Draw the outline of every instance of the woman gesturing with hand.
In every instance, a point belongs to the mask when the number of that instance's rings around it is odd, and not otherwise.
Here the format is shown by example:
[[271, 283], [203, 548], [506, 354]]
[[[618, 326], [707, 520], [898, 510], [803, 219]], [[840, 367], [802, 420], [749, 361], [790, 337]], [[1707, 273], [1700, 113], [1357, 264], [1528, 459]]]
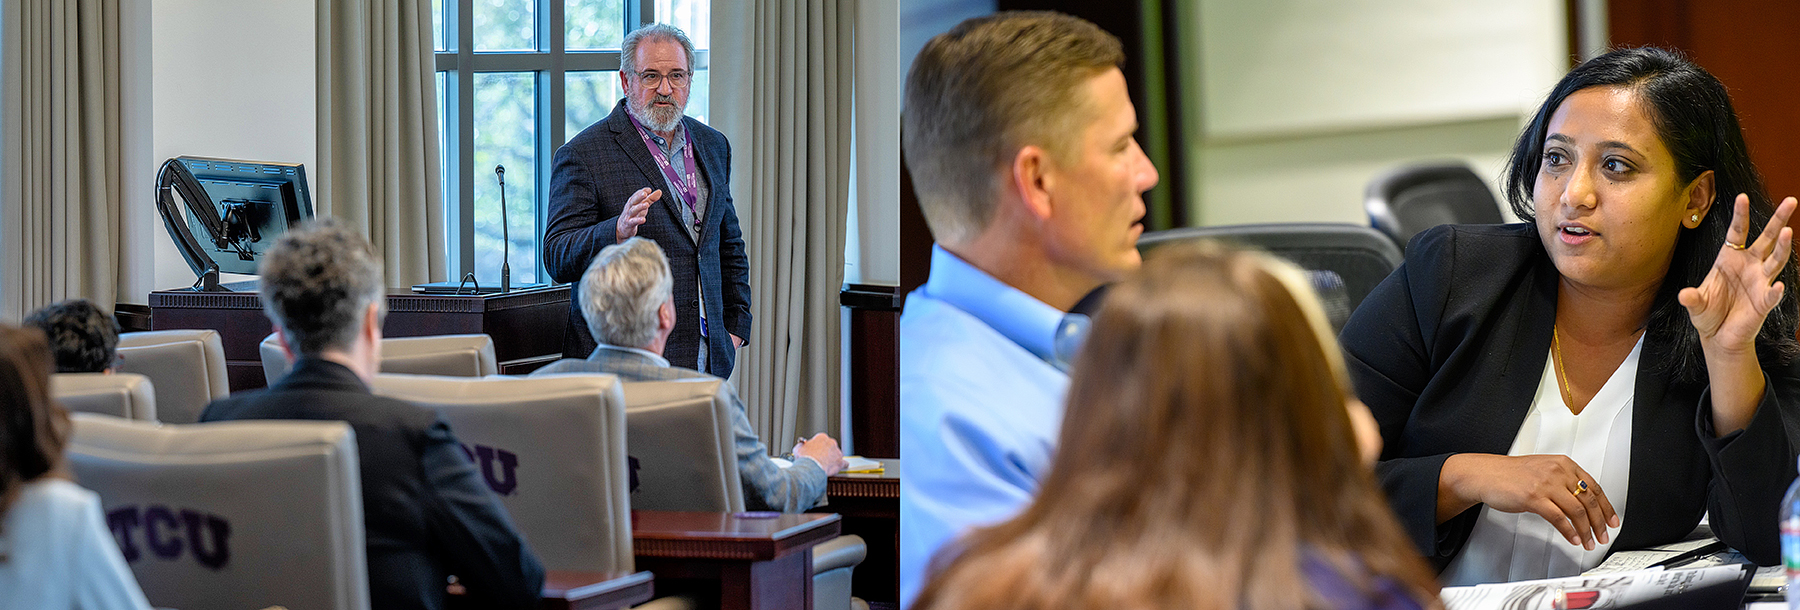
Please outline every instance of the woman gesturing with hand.
[[1683, 288], [1678, 296], [1699, 336], [1710, 381], [1715, 432], [1719, 437], [1746, 427], [1764, 390], [1764, 378], [1758, 362], [1755, 343], [1767, 317], [1781, 301], [1786, 287], [1778, 278], [1792, 256], [1792, 229], [1785, 225], [1796, 207], [1796, 198], [1786, 198], [1754, 241], [1749, 241], [1749, 196], [1739, 193], [1734, 202], [1734, 215], [1712, 269], [1698, 287]]
[[1400, 521], [1448, 585], [1569, 576], [1591, 569], [1613, 552], [1681, 540], [1709, 510], [1714, 533], [1748, 558], [1768, 565], [1778, 560], [1776, 514], [1782, 489], [1794, 478], [1795, 449], [1785, 429], [1800, 428], [1800, 390], [1791, 230], [1785, 227], [1797, 202], [1773, 206], [1749, 157], [1728, 96], [1716, 78], [1672, 51], [1640, 48], [1616, 50], [1577, 66], [1552, 90], [1514, 146], [1503, 183], [1519, 225], [1440, 226], [1418, 235], [1406, 249], [1406, 262], [1362, 302], [1341, 333], [1355, 390], [1379, 422], [1385, 448], [1376, 468]]

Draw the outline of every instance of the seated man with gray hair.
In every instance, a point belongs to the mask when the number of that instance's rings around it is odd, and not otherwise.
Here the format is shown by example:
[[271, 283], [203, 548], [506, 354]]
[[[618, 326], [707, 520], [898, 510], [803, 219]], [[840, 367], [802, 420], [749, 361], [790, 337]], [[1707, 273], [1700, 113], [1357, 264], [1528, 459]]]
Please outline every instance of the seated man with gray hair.
[[[579, 304], [597, 347], [587, 359], [563, 359], [536, 371], [532, 375], [577, 372], [613, 373], [626, 382], [713, 378], [708, 373], [672, 366], [661, 354], [677, 321], [669, 266], [661, 248], [654, 242], [637, 236], [600, 250], [581, 279]], [[800, 512], [816, 505], [825, 493], [826, 478], [847, 466], [836, 441], [822, 432], [795, 446], [793, 466], [784, 469], [771, 461], [765, 446], [751, 428], [745, 407], [733, 388], [727, 390], [732, 408], [734, 442], [748, 508]]]
[[447, 424], [431, 411], [404, 401], [373, 395], [368, 385], [379, 369], [382, 325], [387, 309], [381, 262], [365, 239], [342, 224], [327, 219], [282, 234], [260, 265], [261, 299], [282, 348], [294, 362], [289, 372], [264, 390], [238, 393], [209, 404], [200, 420], [281, 419], [346, 421], [354, 428], [361, 472], [370, 608], [444, 608], [447, 603], [447, 579], [453, 575], [463, 587], [469, 608], [534, 608], [539, 605], [545, 572], [459, 445]]

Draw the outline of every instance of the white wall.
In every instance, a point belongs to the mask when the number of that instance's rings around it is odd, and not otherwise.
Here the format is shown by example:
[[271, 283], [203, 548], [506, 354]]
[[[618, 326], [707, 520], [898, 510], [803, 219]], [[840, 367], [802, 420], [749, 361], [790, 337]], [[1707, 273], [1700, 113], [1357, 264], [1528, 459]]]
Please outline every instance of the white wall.
[[121, 29], [121, 87], [122, 139], [125, 150], [123, 173], [125, 223], [121, 231], [122, 247], [126, 254], [120, 273], [124, 280], [123, 292], [116, 296], [118, 302], [145, 304], [150, 291], [169, 286], [159, 286], [157, 275], [156, 243], [159, 237], [167, 246], [176, 263], [183, 268], [154, 206], [154, 185], [156, 166], [154, 152], [151, 0], [123, 0], [120, 5]]
[[[156, 0], [149, 6], [150, 140], [148, 163], [132, 168], [130, 180], [142, 187], [129, 189], [132, 209], [154, 210], [154, 179], [156, 167], [170, 157], [187, 155], [301, 163], [316, 171], [315, 0]], [[154, 218], [151, 289], [187, 287], [196, 279], [158, 219]], [[119, 297], [124, 301], [145, 303], [147, 291]], [[324, 216], [330, 204], [319, 200], [315, 191], [315, 208]]]
[[1188, 62], [1180, 101], [1187, 117], [1199, 117], [1185, 132], [1190, 176], [1197, 180], [1189, 210], [1193, 224], [1312, 221], [1367, 223], [1361, 204], [1365, 183], [1379, 171], [1404, 162], [1447, 158], [1464, 159], [1493, 182], [1523, 121], [1566, 69], [1567, 54], [1563, 5], [1560, 0], [1260, 0], [1254, 4], [1231, 0], [1204, 0], [1183, 6], [1183, 54], [1200, 60]]
[[895, 286], [899, 284], [899, 244], [900, 98], [904, 76], [900, 73], [899, 40], [900, 9], [898, 0], [865, 0], [857, 5], [857, 78], [855, 98], [855, 166], [853, 182], [855, 191], [848, 217], [851, 224], [846, 239], [846, 282]]

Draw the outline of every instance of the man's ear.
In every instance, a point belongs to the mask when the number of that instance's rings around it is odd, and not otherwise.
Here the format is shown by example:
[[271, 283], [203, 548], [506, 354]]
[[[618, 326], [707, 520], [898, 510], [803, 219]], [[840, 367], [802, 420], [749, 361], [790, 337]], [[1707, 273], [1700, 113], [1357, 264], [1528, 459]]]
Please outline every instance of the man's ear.
[[1041, 220], [1049, 218], [1053, 212], [1050, 193], [1055, 178], [1050, 171], [1053, 161], [1046, 150], [1034, 145], [1028, 145], [1019, 149], [1012, 161], [1010, 172], [1012, 180], [1011, 187], [1018, 195], [1028, 213], [1035, 218]]
[[285, 334], [285, 332], [278, 324], [274, 328], [274, 332], [277, 343], [284, 357], [290, 366], [297, 360], [296, 354]]
[[379, 349], [383, 335], [382, 328], [381, 303], [377, 302], [369, 305], [365, 310], [363, 336], [370, 341], [371, 349], [376, 350], [377, 358], [379, 358]]
[[676, 319], [676, 313], [672, 297], [660, 305], [658, 311], [658, 332], [666, 332], [672, 330], [675, 325]]
[[1688, 186], [1686, 190], [1686, 214], [1683, 219], [1684, 226], [1695, 228], [1705, 219], [1716, 199], [1716, 179], [1714, 171], [1708, 170], [1697, 177]]

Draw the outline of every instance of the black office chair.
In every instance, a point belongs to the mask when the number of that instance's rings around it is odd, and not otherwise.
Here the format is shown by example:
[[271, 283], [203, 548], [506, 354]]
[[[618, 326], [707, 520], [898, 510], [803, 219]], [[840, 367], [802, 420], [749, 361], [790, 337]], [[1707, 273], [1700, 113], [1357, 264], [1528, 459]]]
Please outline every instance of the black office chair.
[[1139, 237], [1138, 248], [1147, 254], [1158, 246], [1200, 239], [1213, 239], [1261, 249], [1291, 261], [1306, 271], [1320, 297], [1334, 330], [1339, 330], [1350, 315], [1366, 296], [1403, 261], [1401, 253], [1388, 237], [1370, 228], [1344, 223], [1274, 223], [1183, 228], [1147, 233]]
[[1372, 227], [1389, 236], [1403, 252], [1412, 236], [1426, 229], [1443, 224], [1495, 224], [1504, 222], [1498, 203], [1486, 182], [1464, 163], [1459, 161], [1447, 161], [1399, 166], [1377, 176], [1367, 186], [1364, 205]]

